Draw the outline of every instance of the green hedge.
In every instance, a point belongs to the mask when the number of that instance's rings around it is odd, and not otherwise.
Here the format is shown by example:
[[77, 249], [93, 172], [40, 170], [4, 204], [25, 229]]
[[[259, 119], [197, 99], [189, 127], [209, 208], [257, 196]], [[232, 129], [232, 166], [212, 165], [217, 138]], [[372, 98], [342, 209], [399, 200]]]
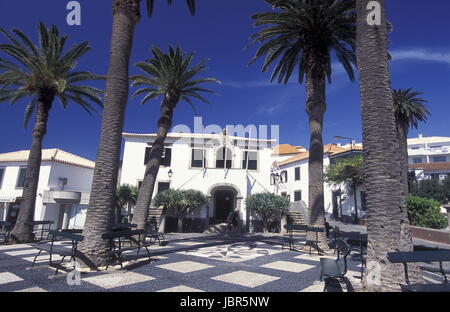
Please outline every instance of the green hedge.
[[436, 229], [444, 229], [448, 227], [447, 215], [441, 212], [440, 205], [438, 201], [431, 199], [422, 198], [414, 196], [408, 196], [407, 200], [408, 214], [411, 225], [421, 227]]

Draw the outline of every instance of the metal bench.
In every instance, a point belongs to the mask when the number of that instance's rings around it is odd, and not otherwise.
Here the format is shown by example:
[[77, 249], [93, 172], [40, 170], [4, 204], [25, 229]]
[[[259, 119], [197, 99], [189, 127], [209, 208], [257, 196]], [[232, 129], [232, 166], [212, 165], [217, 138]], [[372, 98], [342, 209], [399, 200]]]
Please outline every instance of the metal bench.
[[150, 241], [156, 243], [156, 239], [161, 247], [167, 245], [167, 241], [166, 243], [163, 233], [159, 232], [158, 229], [157, 224], [153, 222], [148, 222], [146, 225], [146, 237], [150, 238]]
[[[147, 247], [154, 243], [144, 241], [146, 233], [146, 230], [124, 230], [122, 231], [116, 231], [105, 233], [102, 236], [103, 239], [108, 240], [108, 246], [107, 255], [106, 255], [109, 259], [106, 269], [109, 267], [109, 262], [115, 263], [119, 262], [122, 269], [123, 269], [123, 253], [128, 251], [137, 250], [136, 256], [136, 260], [138, 259], [140, 250], [144, 247], [150, 260], [150, 253]], [[124, 247], [123, 244], [125, 242], [130, 243], [129, 247]]]
[[[443, 262], [450, 262], [450, 250], [437, 250], [433, 251], [425, 251], [403, 252], [392, 252], [387, 254], [388, 260], [392, 263], [401, 263], [404, 265], [405, 277], [407, 285], [401, 285], [402, 291], [415, 292], [449, 292], [450, 288], [446, 274], [450, 273], [448, 270], [444, 270], [443, 266]], [[443, 284], [411, 284], [409, 279], [408, 270], [408, 263], [432, 263], [437, 261], [439, 264], [439, 268], [427, 268], [421, 267], [423, 270], [441, 273], [443, 280]]]
[[[305, 242], [306, 246], [309, 246], [309, 253], [311, 256], [312, 247], [314, 247], [317, 251], [320, 256], [320, 251], [318, 246], [319, 240], [318, 234], [325, 231], [325, 229], [324, 228], [305, 226], [307, 225], [296, 225], [286, 224], [288, 225], [284, 225], [284, 227], [287, 231], [289, 236], [288, 239], [289, 250], [295, 250], [294, 245], [295, 242], [294, 239], [296, 235], [295, 231], [296, 232], [302, 231], [307, 233], [308, 232], [314, 232], [315, 234], [315, 240], [309, 240], [306, 238]], [[284, 243], [282, 247], [283, 249], [284, 247]]]
[[[32, 266], [33, 268], [39, 255], [44, 251], [49, 252], [50, 265], [53, 266], [52, 258], [53, 254], [56, 254], [62, 256], [62, 258], [59, 264], [55, 266], [57, 270], [55, 274], [58, 274], [59, 269], [62, 268], [62, 263], [66, 257], [70, 257], [74, 262], [77, 255], [77, 251], [78, 243], [82, 241], [85, 238], [81, 235], [74, 234], [61, 231], [49, 230], [49, 236], [51, 236], [51, 241], [47, 242], [37, 243], [34, 247], [39, 250], [33, 261]], [[57, 244], [54, 243], [57, 242]], [[75, 264], [74, 267], [75, 270]]]
[[11, 223], [6, 221], [0, 221], [0, 243], [7, 243], [9, 239], [10, 235], [11, 225]]
[[54, 221], [45, 220], [43, 221], [36, 221], [28, 222], [25, 224], [33, 227], [33, 239], [36, 241], [40, 241], [44, 240], [44, 234], [47, 234], [45, 240], [49, 240], [50, 233], [51, 227], [54, 223]]
[[[336, 242], [337, 259], [324, 258], [320, 258], [321, 269], [320, 278], [321, 282], [325, 277], [325, 283], [324, 290], [326, 290], [330, 279], [339, 279], [342, 283], [348, 270], [347, 258], [351, 251], [351, 246], [347, 242], [342, 239], [338, 239]], [[340, 262], [341, 258], [343, 261], [343, 268], [341, 267]]]
[[117, 223], [119, 224], [114, 224], [112, 225], [112, 229], [113, 231], [117, 231], [130, 230], [137, 227], [137, 224], [123, 223]]

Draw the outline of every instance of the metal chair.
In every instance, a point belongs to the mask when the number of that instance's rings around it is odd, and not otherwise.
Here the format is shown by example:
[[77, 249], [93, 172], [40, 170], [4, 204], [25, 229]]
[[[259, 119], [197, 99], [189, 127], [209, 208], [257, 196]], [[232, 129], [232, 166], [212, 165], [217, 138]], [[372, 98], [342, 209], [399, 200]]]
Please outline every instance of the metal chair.
[[[347, 258], [351, 251], [351, 246], [347, 242], [342, 239], [339, 239], [336, 241], [337, 259], [324, 258], [320, 258], [321, 269], [320, 280], [321, 281], [325, 279], [325, 290], [330, 280], [331, 279], [338, 279], [342, 282], [344, 282], [344, 278], [348, 271]], [[341, 258], [343, 261], [343, 269], [341, 266], [340, 262]]]
[[4, 221], [0, 221], [0, 242], [5, 243], [7, 243], [9, 239], [10, 235], [10, 232], [12, 224], [10, 222]]

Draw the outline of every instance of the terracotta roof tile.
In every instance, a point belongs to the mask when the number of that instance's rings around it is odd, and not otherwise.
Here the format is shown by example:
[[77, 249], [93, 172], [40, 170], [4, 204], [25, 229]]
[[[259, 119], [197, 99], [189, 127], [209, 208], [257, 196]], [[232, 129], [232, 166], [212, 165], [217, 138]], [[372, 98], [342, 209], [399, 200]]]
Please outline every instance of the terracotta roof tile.
[[415, 164], [409, 164], [409, 167], [413, 169], [421, 169], [425, 171], [450, 171], [450, 162], [439, 162], [435, 163], [431, 163]]
[[[73, 165], [86, 168], [94, 169], [95, 163], [92, 161], [59, 149], [42, 149], [42, 161], [53, 161], [61, 163]], [[18, 151], [0, 154], [0, 162], [28, 162], [29, 150], [22, 150]]]
[[303, 147], [297, 146], [295, 146], [295, 147], [289, 144], [282, 144], [275, 146], [272, 150], [272, 154], [275, 155], [283, 155], [294, 154], [298, 154], [302, 153], [302, 151], [298, 149], [303, 149]]

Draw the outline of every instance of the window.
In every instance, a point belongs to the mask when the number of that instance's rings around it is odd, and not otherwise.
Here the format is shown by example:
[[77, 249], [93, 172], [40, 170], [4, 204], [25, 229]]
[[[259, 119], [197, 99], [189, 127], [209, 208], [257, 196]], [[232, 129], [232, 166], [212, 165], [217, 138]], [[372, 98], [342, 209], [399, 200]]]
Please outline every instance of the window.
[[442, 162], [446, 162], [446, 157], [444, 156], [440, 156], [436, 157], [433, 157], [433, 162], [435, 163]]
[[410, 149], [415, 150], [419, 150], [421, 148], [419, 147], [413, 147]]
[[302, 200], [302, 197], [301, 190], [297, 191], [294, 191], [294, 201], [297, 202]]
[[[253, 170], [257, 170], [257, 152], [253, 152], [245, 151], [244, 154], [242, 164], [242, 168], [245, 169]], [[247, 164], [248, 163], [248, 167], [247, 169]], [[248, 158], [248, 162], [247, 162], [247, 158]]]
[[25, 183], [26, 167], [21, 167], [19, 171], [18, 177], [16, 185], [17, 188], [23, 188]]
[[301, 178], [300, 171], [300, 167], [296, 167], [295, 170], [295, 181], [299, 181]]
[[367, 207], [366, 206], [366, 192], [362, 191], [360, 192], [361, 202], [361, 209], [362, 211], [366, 211]]
[[413, 161], [414, 164], [421, 164], [422, 162], [422, 158], [414, 158]]
[[2, 188], [3, 176], [4, 176], [5, 168], [0, 168], [0, 189]]
[[191, 167], [194, 168], [203, 168], [205, 163], [206, 163], [206, 158], [205, 160], [204, 153], [205, 151], [202, 149], [192, 149], [191, 158]]
[[275, 185], [277, 181], [277, 177], [276, 174], [272, 173], [270, 177], [270, 185]]
[[[160, 165], [163, 166], [170, 167], [171, 163], [171, 148], [165, 147], [162, 156]], [[148, 165], [147, 164], [149, 161], [151, 146], [147, 147], [146, 147], [144, 159], [144, 165]]]
[[[225, 158], [226, 160], [226, 168], [230, 169], [232, 166], [232, 153], [230, 149], [225, 149], [224, 147], [218, 149], [216, 155], [216, 168], [225, 168]], [[226, 150], [226, 155], [225, 153]]]
[[159, 182], [158, 185], [158, 194], [166, 190], [170, 189], [170, 183], [168, 182]]

